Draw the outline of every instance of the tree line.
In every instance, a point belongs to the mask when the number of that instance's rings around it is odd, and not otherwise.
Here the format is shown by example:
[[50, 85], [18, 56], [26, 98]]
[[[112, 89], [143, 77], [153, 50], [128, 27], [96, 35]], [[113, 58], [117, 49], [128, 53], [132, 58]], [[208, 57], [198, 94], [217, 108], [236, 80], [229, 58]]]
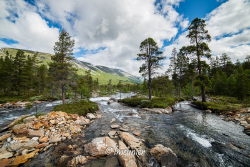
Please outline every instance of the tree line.
[[74, 45], [74, 41], [67, 32], [63, 30], [59, 36], [59, 40], [55, 43], [54, 50], [55, 54], [51, 58], [51, 62], [46, 65], [41, 63], [38, 59], [38, 53], [31, 55], [26, 56], [24, 51], [18, 50], [15, 55], [10, 55], [8, 51], [6, 51], [6, 56], [0, 57], [0, 95], [5, 96], [16, 96], [29, 97], [39, 95], [44, 95], [45, 97], [60, 98], [65, 102], [65, 98], [70, 96], [75, 97], [79, 96], [82, 98], [86, 97], [90, 97], [92, 90], [96, 88], [98, 84], [98, 80], [93, 80], [90, 71], [86, 71], [84, 75], [78, 75], [75, 68], [73, 68], [71, 60], [73, 59], [72, 54]]
[[214, 95], [220, 95], [237, 97], [238, 99], [243, 100], [250, 96], [250, 56], [247, 56], [243, 62], [238, 61], [234, 64], [228, 55], [224, 54], [220, 56], [212, 56], [208, 43], [211, 39], [211, 37], [206, 29], [206, 24], [204, 19], [195, 18], [188, 27], [188, 32], [187, 37], [190, 41], [190, 45], [184, 46], [178, 50], [174, 48], [170, 57], [170, 64], [166, 75], [160, 76], [154, 78], [152, 77], [156, 72], [158, 68], [162, 66], [161, 62], [164, 58], [156, 42], [151, 38], [145, 39], [140, 45], [140, 52], [137, 56], [137, 60], [144, 61], [139, 71], [145, 79], [142, 89], [148, 89], [148, 96], [150, 100], [153, 94], [157, 96], [165, 96], [171, 94], [173, 94], [178, 97], [187, 96], [192, 97], [198, 94], [200, 94], [202, 102], [206, 102], [207, 94]]

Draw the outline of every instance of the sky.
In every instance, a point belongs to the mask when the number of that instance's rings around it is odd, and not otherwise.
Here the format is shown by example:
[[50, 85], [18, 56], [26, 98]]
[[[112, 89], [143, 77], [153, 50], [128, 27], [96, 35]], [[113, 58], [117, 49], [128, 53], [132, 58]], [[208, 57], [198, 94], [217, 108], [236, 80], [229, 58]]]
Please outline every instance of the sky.
[[63, 29], [70, 33], [75, 42], [74, 53], [74, 57], [80, 60], [89, 62], [95, 65], [102, 65], [115, 68], [119, 68], [135, 75], [139, 75], [138, 71], [139, 67], [142, 63], [135, 60], [136, 56], [139, 51], [140, 42], [149, 37], [154, 38], [166, 58], [163, 63], [162, 72], [167, 70], [173, 47], [178, 49], [185, 45], [189, 45], [189, 39], [186, 38], [188, 26], [194, 18], [198, 17], [206, 20], [207, 29], [212, 38], [209, 44], [213, 56], [217, 56], [223, 53], [227, 53], [233, 61], [240, 60], [242, 61], [250, 52], [250, 0], [73, 0], [0, 0], [0, 48], [7, 47], [25, 49], [49, 53], [53, 53], [53, 49], [54, 43], [58, 40], [59, 32]]

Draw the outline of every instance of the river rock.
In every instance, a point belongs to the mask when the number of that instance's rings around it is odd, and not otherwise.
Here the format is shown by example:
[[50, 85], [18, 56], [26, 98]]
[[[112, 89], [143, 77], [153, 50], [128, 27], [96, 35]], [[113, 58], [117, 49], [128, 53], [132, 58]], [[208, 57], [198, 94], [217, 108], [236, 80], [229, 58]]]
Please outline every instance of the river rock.
[[162, 146], [164, 145], [159, 144], [157, 145], [150, 150], [151, 155], [162, 165], [160, 166], [171, 167], [176, 167], [177, 159], [177, 157], [175, 153], [169, 148]]
[[172, 109], [173, 108], [169, 107], [165, 109], [159, 108], [143, 108], [142, 111], [146, 111], [151, 113], [162, 114], [168, 114], [172, 113]]
[[19, 124], [15, 125], [12, 129], [15, 134], [27, 134], [28, 132], [28, 130], [26, 124]]
[[37, 118], [34, 116], [30, 116], [23, 119], [24, 124], [25, 123], [27, 123], [32, 121]]
[[246, 119], [247, 123], [250, 124], [250, 117], [249, 117], [247, 118]]
[[38, 142], [33, 140], [29, 140], [28, 142], [24, 142], [24, 143], [19, 141], [14, 143], [10, 143], [8, 146], [8, 150], [15, 151], [22, 149], [31, 149], [35, 147], [35, 146], [39, 144]]
[[134, 149], [141, 148], [143, 145], [142, 141], [134, 136], [127, 132], [120, 132], [120, 135], [119, 135], [128, 146], [130, 146], [130, 148]]
[[117, 146], [115, 141], [108, 137], [99, 137], [94, 139], [89, 143], [84, 145], [84, 151], [95, 157], [105, 156], [106, 155], [113, 154]]
[[71, 133], [73, 134], [76, 133], [81, 132], [81, 127], [78, 125], [79, 126], [75, 125], [71, 125], [69, 128]]
[[113, 118], [112, 119], [110, 122], [110, 123], [114, 123], [116, 120], [117, 119]]
[[15, 157], [11, 163], [10, 162], [10, 166], [19, 166], [19, 165], [24, 163], [28, 161], [29, 159], [34, 157], [35, 156], [37, 152], [39, 152], [38, 148], [37, 150], [34, 151], [28, 154], [23, 155]]
[[117, 133], [117, 131], [110, 131], [108, 134], [110, 138], [114, 138]]
[[37, 130], [44, 126], [44, 124], [40, 122], [35, 122], [33, 125], [33, 129]]
[[120, 125], [116, 124], [112, 124], [111, 127], [113, 129], [121, 128], [120, 127]]
[[140, 136], [141, 134], [141, 132], [137, 130], [136, 130], [132, 132], [135, 136]]
[[48, 140], [48, 137], [44, 136], [42, 137], [40, 137], [39, 140], [40, 143], [44, 143], [48, 142], [49, 138]]
[[0, 161], [2, 159], [9, 158], [13, 156], [13, 153], [8, 151], [5, 149], [1, 149], [0, 152]]
[[136, 160], [135, 156], [134, 155], [129, 153], [130, 150], [127, 147], [122, 141], [118, 141], [119, 149], [120, 150], [122, 150], [122, 152], [118, 154], [118, 156], [119, 160], [123, 167], [137, 167]]
[[120, 130], [125, 132], [129, 131], [129, 127], [126, 125], [122, 125], [122, 128], [121, 126]]
[[61, 136], [58, 134], [54, 134], [56, 135], [51, 135], [49, 139], [50, 144], [51, 143], [55, 143], [58, 142], [62, 140]]
[[96, 118], [99, 119], [103, 116], [100, 114], [96, 114]]
[[69, 162], [69, 166], [76, 166], [80, 164], [85, 164], [88, 160], [89, 159], [85, 156], [79, 155], [75, 157]]
[[38, 141], [39, 137], [34, 137], [30, 140]]
[[208, 110], [204, 110], [206, 111], [204, 112], [211, 113], [213, 112], [209, 109]]
[[34, 147], [37, 149], [39, 149], [45, 147], [49, 145], [48, 143], [41, 143], [43, 144], [39, 144]]
[[56, 120], [50, 120], [49, 122], [53, 125], [55, 125], [57, 123]]
[[82, 116], [81, 116], [74, 122], [77, 124], [82, 125], [86, 125], [90, 123], [90, 120]]
[[31, 139], [25, 136], [22, 137], [13, 137], [14, 142], [15, 141], [22, 142], [27, 142]]
[[44, 130], [43, 129], [37, 130], [33, 130], [29, 129], [28, 131], [28, 135], [31, 137], [40, 137], [44, 136]]
[[87, 118], [91, 120], [92, 119], [96, 119], [96, 116], [94, 114], [90, 113], [89, 112], [86, 116]]
[[11, 135], [12, 134], [8, 133], [3, 135], [0, 137], [0, 142], [5, 140], [11, 136]]

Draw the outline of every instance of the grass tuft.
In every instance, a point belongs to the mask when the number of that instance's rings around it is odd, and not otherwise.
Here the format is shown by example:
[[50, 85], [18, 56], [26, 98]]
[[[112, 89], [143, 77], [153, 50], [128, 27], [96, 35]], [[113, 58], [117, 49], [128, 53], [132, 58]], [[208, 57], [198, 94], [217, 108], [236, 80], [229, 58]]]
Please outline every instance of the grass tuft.
[[177, 99], [169, 97], [163, 97], [159, 98], [159, 97], [152, 98], [152, 100], [148, 100], [147, 98], [137, 97], [131, 97], [133, 98], [128, 98], [120, 100], [118, 101], [132, 107], [149, 108], [165, 108], [174, 104], [177, 100]]
[[88, 113], [92, 113], [98, 110], [98, 105], [96, 103], [88, 101], [82, 100], [80, 101], [74, 102], [67, 104], [62, 104], [54, 107], [54, 111], [61, 111], [71, 114], [76, 114], [85, 116]]

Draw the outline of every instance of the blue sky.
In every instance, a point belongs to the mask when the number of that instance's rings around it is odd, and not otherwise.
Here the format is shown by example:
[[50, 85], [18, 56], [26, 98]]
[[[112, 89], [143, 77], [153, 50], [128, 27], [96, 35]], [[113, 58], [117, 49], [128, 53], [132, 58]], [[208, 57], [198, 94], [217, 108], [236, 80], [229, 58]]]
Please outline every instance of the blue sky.
[[[164, 52], [164, 56], [169, 57], [173, 48], [179, 48], [184, 45], [188, 45], [188, 39], [185, 38], [188, 26], [193, 19], [197, 17], [206, 19], [207, 24], [207, 28], [212, 37], [212, 40], [209, 45], [213, 55], [219, 55], [226, 52], [233, 60], [239, 59], [243, 60], [245, 55], [250, 52], [249, 40], [250, 28], [250, 4], [249, 0], [142, 0], [94, 0], [76, 1], [66, 0], [58, 2], [58, 0], [2, 0], [0, 3], [0, 47], [13, 47], [34, 50], [44, 52], [53, 53], [53, 46], [58, 37], [59, 33], [63, 28], [70, 33], [75, 42], [74, 56], [80, 60], [87, 61], [94, 64], [103, 65], [123, 69], [134, 74], [138, 74], [138, 68], [141, 63], [134, 60], [139, 50], [138, 48], [141, 41], [148, 37], [153, 37]], [[169, 60], [167, 58], [164, 64], [168, 64]]]

